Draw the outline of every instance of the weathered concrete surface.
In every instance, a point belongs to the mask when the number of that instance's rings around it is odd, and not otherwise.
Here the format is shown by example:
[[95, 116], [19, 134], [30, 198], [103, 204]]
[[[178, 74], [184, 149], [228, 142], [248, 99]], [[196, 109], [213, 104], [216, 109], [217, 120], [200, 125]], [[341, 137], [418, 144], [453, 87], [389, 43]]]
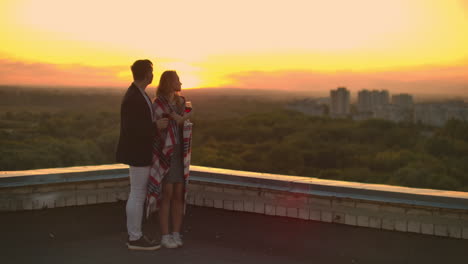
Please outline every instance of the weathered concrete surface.
[[[107, 204], [29, 211], [0, 213], [0, 264], [17, 263], [111, 263], [115, 264], [122, 263], [254, 263], [397, 263], [465, 263], [468, 258], [468, 241], [415, 234], [389, 231], [280, 217], [189, 206], [184, 226], [184, 234], [185, 246], [180, 249], [163, 249], [151, 252], [133, 252], [126, 249], [125, 207], [123, 202]], [[145, 223], [146, 232], [155, 237], [157, 236], [157, 221], [153, 218]]]

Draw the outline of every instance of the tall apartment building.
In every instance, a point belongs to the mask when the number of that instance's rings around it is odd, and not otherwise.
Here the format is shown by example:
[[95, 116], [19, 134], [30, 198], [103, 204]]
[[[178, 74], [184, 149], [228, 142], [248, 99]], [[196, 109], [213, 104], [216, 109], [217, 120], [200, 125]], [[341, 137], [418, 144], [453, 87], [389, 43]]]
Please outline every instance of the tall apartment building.
[[376, 90], [371, 91], [367, 90], [362, 90], [358, 92], [358, 102], [357, 106], [359, 112], [372, 112], [376, 110], [378, 108], [389, 104], [389, 92], [385, 90], [380, 91]]
[[368, 90], [362, 90], [358, 92], [358, 99], [357, 104], [358, 112], [364, 113], [365, 112], [371, 112], [372, 110], [372, 103], [371, 92]]
[[392, 104], [403, 107], [413, 107], [413, 103], [414, 104], [412, 95], [408, 94], [398, 94], [392, 96]]
[[330, 112], [331, 116], [345, 116], [350, 114], [350, 92], [344, 87], [339, 87], [335, 90], [331, 90], [330, 93], [331, 100], [330, 101]]
[[378, 107], [386, 105], [388, 105], [390, 102], [389, 92], [386, 90], [376, 91], [378, 90], [373, 90], [372, 93], [372, 97], [373, 105], [374, 107]]

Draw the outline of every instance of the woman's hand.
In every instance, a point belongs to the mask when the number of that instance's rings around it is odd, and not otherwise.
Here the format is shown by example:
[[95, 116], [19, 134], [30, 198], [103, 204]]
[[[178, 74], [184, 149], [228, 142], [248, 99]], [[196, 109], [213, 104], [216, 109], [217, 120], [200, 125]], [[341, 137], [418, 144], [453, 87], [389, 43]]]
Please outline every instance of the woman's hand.
[[166, 129], [168, 125], [168, 120], [169, 122], [168, 118], [162, 118], [158, 120], [157, 119], [156, 124], [158, 129], [163, 130], [161, 129]]
[[193, 114], [193, 110], [192, 109], [189, 113], [185, 113], [183, 117], [184, 117], [185, 120], [187, 120], [191, 118], [192, 118]]

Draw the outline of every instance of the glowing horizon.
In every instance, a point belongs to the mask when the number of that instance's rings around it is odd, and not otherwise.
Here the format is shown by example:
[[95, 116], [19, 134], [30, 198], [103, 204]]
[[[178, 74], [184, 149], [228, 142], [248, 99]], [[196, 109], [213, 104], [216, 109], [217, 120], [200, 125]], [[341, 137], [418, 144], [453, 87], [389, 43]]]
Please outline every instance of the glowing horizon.
[[[309, 72], [330, 75], [342, 72], [352, 72], [362, 74], [394, 72], [411, 74], [425, 69], [433, 73], [425, 78], [435, 78], [433, 69], [444, 67], [463, 69], [452, 76], [455, 81], [466, 80], [466, 67], [468, 63], [468, 34], [462, 34], [468, 31], [468, 0], [389, 0], [323, 1], [317, 0], [291, 1], [286, 4], [263, 0], [241, 0], [231, 3], [209, 0], [174, 2], [166, 1], [145, 1], [139, 0], [127, 2], [85, 0], [75, 1], [43, 0], [2, 0], [0, 4], [0, 15], [5, 19], [0, 26], [2, 41], [0, 48], [0, 67], [9, 70], [0, 75], [0, 84], [23, 83], [45, 84], [54, 83], [73, 86], [86, 85], [122, 86], [132, 80], [129, 66], [136, 59], [147, 58], [155, 62], [155, 76], [167, 69], [178, 70], [185, 88], [231, 86], [241, 86], [247, 82], [239, 78], [249, 73]], [[397, 79], [401, 77], [394, 74], [387, 74]]]

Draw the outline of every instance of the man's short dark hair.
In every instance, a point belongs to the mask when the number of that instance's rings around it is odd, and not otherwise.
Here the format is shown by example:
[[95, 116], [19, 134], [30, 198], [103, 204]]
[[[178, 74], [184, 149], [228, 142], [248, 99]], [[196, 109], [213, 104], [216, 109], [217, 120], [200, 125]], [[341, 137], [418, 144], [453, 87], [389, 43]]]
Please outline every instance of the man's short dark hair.
[[143, 60], [139, 60], [135, 61], [131, 67], [132, 72], [134, 81], [139, 81], [144, 80], [145, 77], [148, 72], [152, 70], [153, 65], [151, 61], [147, 59]]

